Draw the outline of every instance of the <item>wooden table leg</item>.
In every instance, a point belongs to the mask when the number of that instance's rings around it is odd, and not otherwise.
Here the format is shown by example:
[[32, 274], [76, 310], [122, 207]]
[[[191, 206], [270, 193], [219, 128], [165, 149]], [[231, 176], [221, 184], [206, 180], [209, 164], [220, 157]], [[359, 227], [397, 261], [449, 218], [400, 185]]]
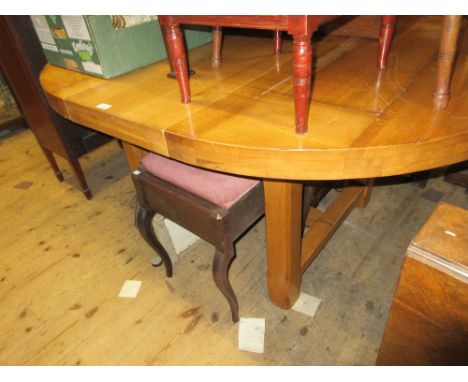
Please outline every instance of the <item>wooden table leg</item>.
[[139, 147], [123, 141], [123, 146], [126, 158], [131, 170], [132, 171], [136, 170], [141, 162], [141, 159], [149, 152]]
[[295, 103], [295, 125], [297, 134], [303, 134], [307, 133], [308, 127], [308, 117], [311, 86], [312, 58], [312, 52], [311, 35], [304, 34], [299, 35], [293, 34], [293, 59], [294, 63], [293, 74], [293, 80]]
[[457, 45], [458, 36], [461, 26], [462, 16], [443, 16], [442, 32], [439, 51], [437, 79], [435, 90], [433, 96], [433, 104], [435, 109], [444, 109], [448, 103], [450, 95], [450, 82]]
[[284, 309], [288, 309], [292, 307], [299, 296], [301, 279], [301, 241], [302, 183], [298, 182], [270, 180], [265, 180], [264, 185], [268, 266], [267, 280], [271, 302]]

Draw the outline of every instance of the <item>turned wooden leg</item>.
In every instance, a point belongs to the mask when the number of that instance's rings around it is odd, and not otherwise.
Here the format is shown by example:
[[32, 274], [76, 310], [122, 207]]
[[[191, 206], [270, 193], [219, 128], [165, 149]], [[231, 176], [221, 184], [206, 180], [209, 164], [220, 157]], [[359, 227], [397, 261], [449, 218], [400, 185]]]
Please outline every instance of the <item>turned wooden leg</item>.
[[83, 192], [85, 196], [88, 200], [92, 198], [92, 194], [91, 190], [90, 190], [78, 159], [69, 157], [68, 161], [72, 168], [79, 182]]
[[182, 34], [179, 24], [164, 25], [162, 29], [168, 51], [170, 62], [171, 60], [171, 66], [175, 71], [181, 94], [181, 101], [184, 103], [189, 103], [191, 98], [190, 93], [187, 58]]
[[222, 47], [222, 27], [213, 27], [213, 36], [212, 55], [211, 64], [212, 68], [219, 68], [221, 64], [222, 60], [222, 53], [221, 55]]
[[388, 55], [390, 46], [391, 45], [392, 37], [394, 31], [396, 16], [390, 16], [382, 16], [379, 45], [378, 58], [377, 64], [379, 69], [382, 70], [386, 68]]
[[[177, 79], [175, 70], [173, 68], [171, 59], [168, 59], [168, 62], [170, 67], [170, 71], [168, 72], [167, 77], [171, 79]], [[160, 28], [163, 36], [163, 40], [166, 48], [167, 53], [168, 51], [168, 49], [165, 37], [164, 38], [165, 34], [164, 28], [166, 27], [162, 24], [160, 24]], [[188, 72], [189, 77], [195, 74], [195, 71], [189, 67]]]
[[293, 35], [293, 56], [294, 64], [293, 73], [295, 104], [295, 128], [297, 134], [303, 134], [307, 133], [308, 127], [308, 119], [310, 95], [311, 83], [311, 72], [312, 54], [311, 35]]
[[[152, 221], [156, 211], [150, 211], [143, 207], [137, 200], [136, 204], [135, 219], [135, 223], [140, 233], [143, 238], [156, 252], [159, 255], [165, 266], [166, 272], [166, 277], [172, 277], [173, 273], [172, 264], [171, 260], [167, 252], [157, 238], [154, 232]], [[155, 264], [154, 260], [152, 264]]]
[[443, 16], [442, 31], [438, 60], [438, 66], [436, 86], [433, 96], [433, 106], [437, 109], [442, 109], [446, 107], [448, 103], [450, 95], [450, 83], [454, 60], [457, 48], [457, 41], [461, 26], [462, 16]]
[[274, 33], [274, 54], [277, 55], [281, 54], [282, 46], [282, 31], [278, 30], [275, 30]]
[[48, 150], [41, 146], [41, 148], [43, 151], [58, 180], [59, 180], [61, 183], [64, 179], [63, 175], [59, 167], [53, 154], [50, 150]]
[[222, 249], [216, 249], [212, 270], [214, 280], [216, 285], [227, 300], [230, 306], [233, 322], [239, 322], [239, 308], [237, 299], [228, 277], [228, 270], [231, 262], [235, 255], [233, 242], [227, 240]]
[[270, 180], [264, 180], [265, 209], [267, 248], [267, 259], [268, 265], [267, 278], [270, 300], [282, 309], [289, 309], [294, 305], [300, 293], [301, 275], [301, 246], [302, 182], [297, 182]]

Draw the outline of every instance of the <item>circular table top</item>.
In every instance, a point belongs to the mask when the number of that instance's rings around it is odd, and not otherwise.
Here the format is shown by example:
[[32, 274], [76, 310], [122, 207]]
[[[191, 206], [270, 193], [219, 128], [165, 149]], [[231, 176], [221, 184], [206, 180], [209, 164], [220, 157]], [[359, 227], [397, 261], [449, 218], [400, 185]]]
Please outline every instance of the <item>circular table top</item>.
[[440, 31], [437, 24], [421, 23], [412, 26], [394, 39], [387, 69], [380, 73], [375, 66], [378, 41], [364, 39], [329, 36], [313, 44], [315, 53], [313, 85], [308, 134], [301, 136], [294, 133], [294, 116], [291, 43], [287, 40], [280, 57], [273, 56], [273, 39], [244, 36], [226, 36], [223, 47], [223, 65], [217, 70], [210, 68], [211, 46], [206, 45], [190, 52], [189, 60], [196, 73], [191, 79], [192, 103], [181, 104], [177, 81], [166, 78], [168, 63], [163, 61], [112, 79], [102, 79], [49, 65], [42, 72], [40, 81], [51, 105], [59, 114], [73, 121], [152, 151], [195, 165], [221, 171], [265, 178], [325, 180], [380, 177], [413, 172], [447, 165], [468, 159], [468, 69], [466, 32], [453, 77], [451, 102], [445, 110], [437, 111], [432, 109], [432, 92], [436, 74], [436, 56]]

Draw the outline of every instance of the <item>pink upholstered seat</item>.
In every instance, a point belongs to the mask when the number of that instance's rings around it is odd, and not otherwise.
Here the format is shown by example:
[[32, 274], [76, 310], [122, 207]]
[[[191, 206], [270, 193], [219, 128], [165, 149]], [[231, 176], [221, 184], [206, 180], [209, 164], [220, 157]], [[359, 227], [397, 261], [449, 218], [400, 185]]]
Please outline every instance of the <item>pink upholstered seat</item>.
[[220, 207], [227, 209], [260, 182], [258, 180], [224, 174], [202, 169], [175, 161], [156, 154], [150, 153], [145, 156], [142, 160], [143, 167], [150, 173], [156, 176]]

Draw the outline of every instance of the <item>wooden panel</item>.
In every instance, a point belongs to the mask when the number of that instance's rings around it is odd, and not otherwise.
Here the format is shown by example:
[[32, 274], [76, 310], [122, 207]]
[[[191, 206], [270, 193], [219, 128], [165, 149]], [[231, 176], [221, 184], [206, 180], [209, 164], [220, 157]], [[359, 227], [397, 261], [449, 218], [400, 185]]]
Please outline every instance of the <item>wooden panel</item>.
[[379, 39], [380, 33], [381, 16], [343, 16], [335, 21], [325, 24], [319, 28], [318, 33], [323, 33], [341, 36], [354, 36], [368, 38]]
[[422, 228], [412, 242], [410, 250], [413, 257], [417, 257], [423, 251], [438, 257], [433, 259], [449, 263], [451, 267], [455, 267], [461, 270], [468, 267], [468, 258], [467, 254], [468, 242], [468, 212], [462, 208], [444, 203], [442, 203], [435, 211], [428, 222]]
[[468, 211], [463, 209], [441, 203], [409, 246], [391, 309], [377, 363], [381, 365], [466, 365], [468, 361], [468, 237], [465, 230], [468, 225]]
[[[177, 22], [184, 24], [188, 24], [233, 27], [265, 29], [279, 29], [286, 30], [288, 23], [287, 16], [260, 16], [250, 15], [239, 16], [238, 19], [233, 19], [233, 16], [216, 15], [210, 16], [201, 16], [176, 16]], [[171, 21], [172, 17], [160, 16], [159, 19], [166, 22]]]

